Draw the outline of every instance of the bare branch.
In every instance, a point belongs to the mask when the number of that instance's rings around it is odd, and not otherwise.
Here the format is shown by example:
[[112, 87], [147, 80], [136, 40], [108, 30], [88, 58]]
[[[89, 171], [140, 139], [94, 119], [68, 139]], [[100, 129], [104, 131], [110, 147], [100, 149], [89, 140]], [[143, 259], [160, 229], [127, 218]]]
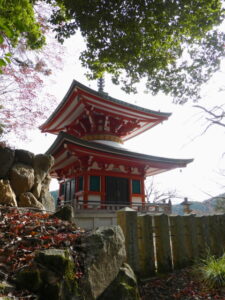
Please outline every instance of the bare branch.
[[220, 126], [225, 127], [225, 114], [224, 105], [216, 106], [210, 109], [208, 109], [200, 105], [195, 105], [192, 107], [198, 108], [205, 112], [208, 116], [205, 119], [210, 123], [206, 128], [202, 134], [206, 132], [212, 125], [216, 125]]

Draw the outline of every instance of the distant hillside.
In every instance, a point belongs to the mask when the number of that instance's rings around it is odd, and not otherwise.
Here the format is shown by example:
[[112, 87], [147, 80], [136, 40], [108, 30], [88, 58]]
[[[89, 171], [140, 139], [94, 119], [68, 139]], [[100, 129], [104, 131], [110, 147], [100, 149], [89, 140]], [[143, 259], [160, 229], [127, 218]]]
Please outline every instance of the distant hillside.
[[[213, 213], [215, 210], [215, 205], [217, 200], [222, 197], [225, 197], [225, 194], [221, 194], [221, 195], [206, 200], [202, 202], [190, 202], [191, 204], [190, 209], [194, 212], [192, 213], [201, 214], [206, 214]], [[179, 204], [172, 206], [172, 213], [175, 214], [183, 215], [183, 206]]]

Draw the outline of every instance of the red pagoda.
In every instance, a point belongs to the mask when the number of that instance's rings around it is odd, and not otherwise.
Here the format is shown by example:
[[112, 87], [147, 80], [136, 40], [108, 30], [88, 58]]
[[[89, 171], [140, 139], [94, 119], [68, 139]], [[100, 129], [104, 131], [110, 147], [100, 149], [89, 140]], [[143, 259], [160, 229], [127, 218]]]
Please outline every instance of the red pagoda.
[[138, 204], [145, 205], [145, 197], [144, 178], [176, 168], [186, 167], [193, 159], [174, 159], [152, 156], [130, 151], [122, 146], [124, 142], [168, 119], [170, 114], [150, 110], [113, 98], [102, 92], [97, 92], [74, 80], [64, 98], [46, 122], [40, 127], [41, 131], [56, 134], [57, 138], [47, 152], [55, 158], [55, 163], [52, 170], [52, 176], [58, 179], [60, 184], [59, 195], [67, 202], [74, 201], [81, 204], [83, 208], [90, 208], [93, 203], [99, 208], [103, 208], [107, 205], [113, 204], [134, 206]]

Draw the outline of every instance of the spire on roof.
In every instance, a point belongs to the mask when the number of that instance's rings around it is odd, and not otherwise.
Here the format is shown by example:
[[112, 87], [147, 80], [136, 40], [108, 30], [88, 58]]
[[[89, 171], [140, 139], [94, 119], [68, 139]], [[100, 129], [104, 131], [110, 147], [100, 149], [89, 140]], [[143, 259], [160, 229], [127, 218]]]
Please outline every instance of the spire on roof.
[[97, 84], [98, 88], [98, 92], [103, 93], [104, 93], [104, 91], [105, 81], [103, 75], [102, 77], [98, 78]]

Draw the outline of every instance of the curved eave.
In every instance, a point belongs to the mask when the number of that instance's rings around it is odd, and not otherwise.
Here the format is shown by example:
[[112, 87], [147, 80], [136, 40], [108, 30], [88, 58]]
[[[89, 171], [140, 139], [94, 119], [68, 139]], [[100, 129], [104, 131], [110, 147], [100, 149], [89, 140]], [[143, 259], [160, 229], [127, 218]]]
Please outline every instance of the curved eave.
[[[134, 159], [139, 161], [143, 163], [149, 164], [149, 169], [151, 164], [152, 163], [165, 164], [167, 169], [157, 170], [155, 171], [155, 175], [156, 174], [169, 170], [176, 168], [185, 167], [194, 160], [192, 159], [176, 159], [160, 157], [148, 155], [130, 151], [125, 149], [118, 148], [94, 142], [85, 141], [85, 140], [78, 139], [68, 134], [61, 132], [56, 139], [49, 149], [47, 150], [46, 154], [56, 155], [60, 147], [65, 143], [70, 143], [78, 147], [83, 147], [92, 151], [98, 151], [96, 152], [111, 154], [111, 155], [123, 157], [125, 159]], [[146, 175], [153, 175], [153, 172], [148, 171], [146, 167]]]
[[148, 115], [155, 116], [162, 120], [167, 120], [171, 114], [172, 113], [165, 113], [157, 111], [150, 110], [133, 104], [128, 103], [124, 101], [111, 97], [104, 93], [100, 93], [82, 84], [75, 80], [73, 80], [73, 81], [65, 96], [55, 110], [47, 120], [47, 121], [38, 128], [44, 132], [48, 131], [49, 124], [53, 122], [54, 119], [57, 119], [58, 114], [63, 110], [67, 103], [69, 99], [72, 95], [74, 91], [79, 90], [79, 92], [82, 96], [82, 93], [87, 94], [85, 95], [93, 96], [106, 101], [106, 102], [117, 105], [124, 108], [130, 109], [134, 111], [141, 112]]

